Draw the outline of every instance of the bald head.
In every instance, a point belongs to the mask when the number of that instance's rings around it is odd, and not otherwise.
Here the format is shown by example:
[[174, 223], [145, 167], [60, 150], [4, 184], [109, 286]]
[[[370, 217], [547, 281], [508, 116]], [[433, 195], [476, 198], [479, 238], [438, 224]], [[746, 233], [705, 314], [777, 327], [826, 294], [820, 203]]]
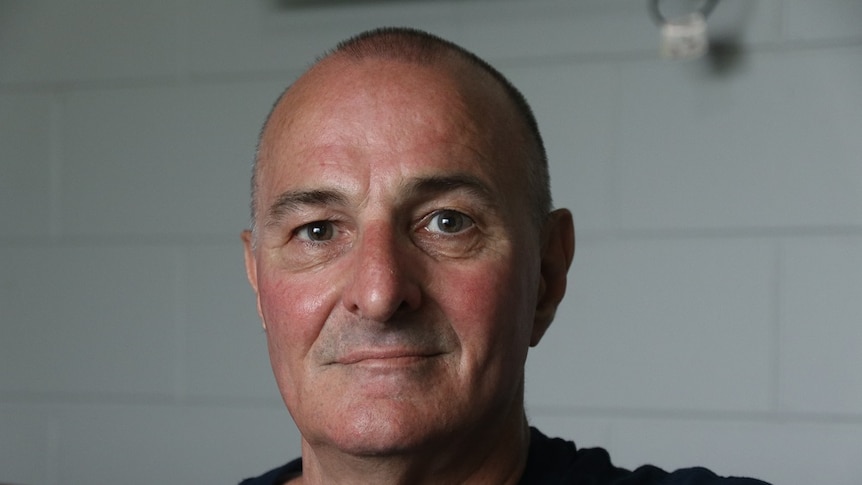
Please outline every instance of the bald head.
[[529, 347], [539, 343], [565, 291], [565, 276], [573, 250], [571, 215], [564, 209], [550, 212], [545, 155], [534, 118], [520, 93], [486, 63], [453, 44], [414, 30], [386, 29], [367, 33], [344, 42], [316, 63], [281, 95], [262, 130], [255, 170], [256, 232], [243, 231], [246, 268], [266, 333], [274, 376], [303, 439], [303, 460], [313, 483], [508, 483], [519, 474], [527, 455], [528, 435], [523, 406], [524, 367]]
[[[496, 87], [499, 92], [496, 103], [505, 103], [514, 114], [516, 129], [520, 132], [523, 143], [517, 150], [526, 173], [528, 198], [533, 219], [540, 225], [551, 210], [551, 201], [546, 153], [535, 117], [523, 95], [498, 71], [474, 54], [453, 43], [419, 30], [400, 28], [384, 28], [365, 32], [342, 42], [322, 57], [302, 76], [282, 93], [269, 114], [261, 132], [254, 164], [252, 180], [252, 225], [253, 229], [259, 210], [258, 194], [262, 168], [272, 156], [276, 135], [290, 129], [284, 111], [292, 109], [291, 98], [301, 97], [302, 91], [313, 88], [315, 76], [322, 70], [337, 69], [338, 63], [360, 63], [374, 60], [391, 61], [395, 63], [439, 68], [464, 79], [465, 85], [468, 80], [483, 80]], [[329, 92], [327, 96], [338, 97], [338, 92]], [[496, 119], [483, 120], [497, 124]], [[345, 78], [345, 87], [350, 80]]]

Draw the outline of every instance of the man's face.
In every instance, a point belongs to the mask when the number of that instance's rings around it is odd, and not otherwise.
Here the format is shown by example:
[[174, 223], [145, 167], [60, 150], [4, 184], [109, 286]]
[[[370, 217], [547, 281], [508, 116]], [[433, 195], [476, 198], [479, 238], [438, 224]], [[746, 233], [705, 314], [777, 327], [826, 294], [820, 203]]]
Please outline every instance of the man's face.
[[272, 367], [284, 400], [307, 443], [357, 454], [396, 453], [444, 444], [452, 435], [495, 425], [522, 410], [523, 367], [529, 343], [537, 338], [533, 323], [540, 276], [540, 239], [525, 191], [524, 136], [499, 88], [488, 80], [465, 80], [476, 73], [437, 66], [424, 67], [379, 60], [348, 62], [331, 59], [296, 84], [274, 114], [264, 134], [257, 200], [258, 241], [254, 249], [247, 243], [247, 265], [267, 334]]

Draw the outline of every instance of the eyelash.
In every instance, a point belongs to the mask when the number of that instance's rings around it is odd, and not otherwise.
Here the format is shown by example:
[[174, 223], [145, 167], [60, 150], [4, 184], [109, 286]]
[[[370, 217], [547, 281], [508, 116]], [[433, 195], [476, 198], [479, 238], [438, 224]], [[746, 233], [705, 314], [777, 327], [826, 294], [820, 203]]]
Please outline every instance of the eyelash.
[[[335, 221], [331, 220], [317, 220], [301, 225], [292, 231], [292, 236], [304, 245], [312, 247], [322, 246], [327, 244], [338, 236], [340, 231]], [[329, 233], [329, 237], [321, 240], [312, 238], [309, 233], [315, 226], [320, 226], [322, 225], [326, 225], [325, 231]]]
[[[468, 230], [476, 224], [476, 222], [474, 218], [458, 210], [446, 208], [434, 211], [424, 218], [423, 217], [420, 227], [428, 232], [438, 236], [449, 235], [458, 235]], [[460, 218], [460, 225], [464, 226], [453, 232], [449, 232], [442, 230], [432, 230], [430, 226], [436, 218], [444, 216], [456, 217]], [[438, 222], [438, 229], [441, 229]]]
[[[299, 228], [295, 231], [296, 235], [302, 238], [302, 236], [308, 236], [307, 239], [308, 240], [316, 241], [320, 239], [315, 239], [311, 237], [311, 231], [312, 231], [325, 225], [326, 226], [321, 228], [326, 236], [333, 232], [333, 225], [331, 221], [326, 221], [322, 220], [320, 221], [315, 221], [305, 224]], [[331, 236], [327, 239], [331, 238]]]
[[[414, 231], [422, 231], [434, 237], [441, 238], [458, 236], [468, 231], [477, 224], [476, 219], [459, 210], [448, 208], [441, 208], [434, 211], [421, 218], [415, 226]], [[319, 248], [327, 245], [340, 236], [343, 230], [339, 225], [339, 221], [334, 219], [320, 219], [303, 224], [295, 228], [292, 232], [292, 238], [296, 239], [303, 245], [310, 248]], [[456, 217], [461, 218], [458, 230], [454, 232], [448, 232], [439, 228], [431, 228], [435, 220], [442, 216]], [[315, 226], [321, 226], [326, 225], [325, 229], [330, 235], [325, 239], [315, 239], [310, 236], [308, 231], [312, 230]]]

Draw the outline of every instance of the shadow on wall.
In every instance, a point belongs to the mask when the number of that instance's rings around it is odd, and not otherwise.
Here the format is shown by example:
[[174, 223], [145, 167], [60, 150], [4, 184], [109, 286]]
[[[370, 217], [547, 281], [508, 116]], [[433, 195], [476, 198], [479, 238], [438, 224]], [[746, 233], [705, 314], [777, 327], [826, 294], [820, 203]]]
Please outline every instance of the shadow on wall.
[[755, 16], [756, 2], [725, 2], [719, 1], [709, 19], [710, 43], [709, 50], [706, 56], [706, 61], [710, 74], [716, 77], [728, 77], [741, 69], [746, 62], [745, 38], [750, 23]]
[[716, 39], [711, 39], [709, 50], [706, 56], [706, 60], [710, 74], [716, 77], [729, 77], [739, 70], [744, 66], [746, 59], [746, 52], [739, 38], [718, 38]]

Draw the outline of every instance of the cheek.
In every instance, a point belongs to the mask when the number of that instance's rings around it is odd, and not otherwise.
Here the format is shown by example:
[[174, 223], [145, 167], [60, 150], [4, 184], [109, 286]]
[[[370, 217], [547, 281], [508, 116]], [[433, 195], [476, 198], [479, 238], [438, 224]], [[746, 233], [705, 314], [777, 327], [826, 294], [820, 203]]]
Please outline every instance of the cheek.
[[259, 296], [269, 344], [274, 359], [284, 360], [288, 358], [296, 358], [304, 356], [308, 348], [313, 344], [332, 308], [331, 286], [318, 284], [316, 279], [293, 275], [287, 275], [276, 273], [263, 274], [259, 281]]
[[259, 276], [258, 285], [261, 309], [266, 326], [266, 333], [270, 362], [273, 373], [285, 403], [291, 411], [300, 409], [303, 398], [303, 390], [307, 384], [309, 366], [306, 359], [320, 332], [332, 308], [332, 286], [326, 287], [315, 282], [319, 280], [303, 275], [295, 275], [280, 271], [273, 271]]
[[533, 280], [528, 271], [512, 261], [483, 265], [450, 273], [449, 277], [436, 278], [440, 283], [436, 299], [443, 308], [460, 339], [467, 358], [471, 360], [492, 360], [497, 357], [525, 354], [530, 338], [535, 303], [534, 298], [535, 292]]

